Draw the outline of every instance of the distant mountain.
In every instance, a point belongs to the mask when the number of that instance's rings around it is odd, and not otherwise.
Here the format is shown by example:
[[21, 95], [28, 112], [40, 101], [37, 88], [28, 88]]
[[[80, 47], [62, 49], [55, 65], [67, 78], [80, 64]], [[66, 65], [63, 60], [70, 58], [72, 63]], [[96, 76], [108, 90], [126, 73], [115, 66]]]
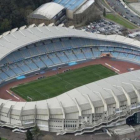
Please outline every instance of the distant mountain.
[[0, 34], [1, 34], [6, 31], [10, 30], [17, 27], [20, 27], [27, 24], [27, 20], [26, 19], [28, 14], [30, 13], [44, 3], [46, 3], [51, 1], [53, 0], [0, 0]]

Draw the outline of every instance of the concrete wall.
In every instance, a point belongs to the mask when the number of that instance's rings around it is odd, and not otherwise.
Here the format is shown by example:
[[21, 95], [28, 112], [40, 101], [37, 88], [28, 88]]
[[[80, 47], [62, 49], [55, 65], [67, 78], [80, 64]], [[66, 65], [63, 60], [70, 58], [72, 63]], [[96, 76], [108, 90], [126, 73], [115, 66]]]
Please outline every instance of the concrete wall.
[[97, 9], [94, 3], [84, 11], [81, 13], [76, 14], [75, 12], [73, 20], [75, 25], [80, 24], [85, 24], [86, 22], [91, 20], [97, 17], [98, 13], [99, 14]]

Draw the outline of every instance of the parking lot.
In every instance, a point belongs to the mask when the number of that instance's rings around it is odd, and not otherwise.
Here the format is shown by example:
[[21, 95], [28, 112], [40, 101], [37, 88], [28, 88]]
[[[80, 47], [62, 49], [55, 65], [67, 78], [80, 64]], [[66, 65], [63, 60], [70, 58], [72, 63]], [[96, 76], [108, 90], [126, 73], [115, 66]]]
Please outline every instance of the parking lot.
[[92, 22], [88, 25], [79, 29], [89, 32], [95, 33], [108, 35], [113, 34], [117, 34], [122, 35], [122, 32], [121, 32], [123, 28], [124, 27], [120, 27], [122, 26], [116, 24], [113, 22], [103, 19], [99, 20], [101, 21], [96, 22]]

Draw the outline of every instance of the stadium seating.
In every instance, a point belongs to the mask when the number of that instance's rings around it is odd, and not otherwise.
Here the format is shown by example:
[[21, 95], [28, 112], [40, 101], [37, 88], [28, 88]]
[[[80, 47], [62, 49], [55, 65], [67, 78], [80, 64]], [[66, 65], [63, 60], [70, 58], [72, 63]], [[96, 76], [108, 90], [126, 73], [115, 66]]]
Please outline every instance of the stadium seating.
[[24, 61], [27, 66], [33, 71], [38, 69], [38, 68], [33, 62], [31, 59], [27, 59]]
[[40, 69], [46, 67], [46, 65], [41, 61], [39, 57], [36, 57], [32, 59], [33, 61]]
[[50, 53], [52, 54], [48, 54], [48, 56], [53, 62], [53, 63], [57, 65], [62, 63], [59, 58], [54, 54], [56, 53]]
[[1, 68], [4, 73], [10, 78], [11, 76], [11, 78], [16, 76], [16, 74], [10, 69], [8, 68], [10, 67], [3, 67]]
[[12, 64], [8, 67], [13, 70], [14, 73], [16, 73], [16, 75], [21, 75], [23, 72], [16, 64]]
[[21, 75], [35, 71], [43, 68], [57, 66], [57, 65], [66, 64], [73, 61], [80, 61], [88, 59], [98, 58], [100, 57], [102, 53], [110, 53], [112, 57], [124, 60], [132, 61], [135, 62], [140, 63], [140, 61], [139, 50], [128, 45], [122, 45], [118, 43], [114, 43], [105, 41], [94, 40], [81, 38], [66, 38], [65, 36], [65, 38], [49, 40], [44, 41], [40, 42], [21, 48], [17, 51], [13, 52], [0, 61], [1, 70], [0, 73], [0, 82], [4, 80], [10, 79], [19, 76], [17, 75]]
[[0, 78], [4, 81], [8, 79], [10, 77], [8, 76], [4, 73], [5, 72], [0, 71]]
[[94, 58], [93, 54], [90, 48], [84, 48], [82, 49], [84, 54], [86, 58], [86, 59], [90, 59]]
[[49, 67], [54, 65], [54, 62], [53, 64], [52, 60], [49, 59], [46, 55], [42, 55], [41, 57], [40, 55], [40, 59]]
[[71, 50], [67, 50], [69, 51], [65, 51], [66, 54], [70, 61], [76, 61], [78, 59], [76, 57]]
[[94, 57], [96, 58], [100, 57], [101, 53], [100, 51], [93, 51]]
[[32, 70], [23, 62], [25, 61], [20, 61], [22, 62], [18, 62], [17, 64], [18, 68], [19, 66], [23, 72], [26, 73], [30, 72]]
[[140, 56], [136, 56], [135, 59], [135, 61], [140, 61]]
[[80, 49], [74, 49], [74, 51], [73, 51], [76, 56], [78, 60], [84, 60], [85, 58], [84, 54], [82, 53]]
[[60, 59], [62, 63], [66, 63], [70, 61], [68, 59], [63, 52], [57, 52], [56, 54]]

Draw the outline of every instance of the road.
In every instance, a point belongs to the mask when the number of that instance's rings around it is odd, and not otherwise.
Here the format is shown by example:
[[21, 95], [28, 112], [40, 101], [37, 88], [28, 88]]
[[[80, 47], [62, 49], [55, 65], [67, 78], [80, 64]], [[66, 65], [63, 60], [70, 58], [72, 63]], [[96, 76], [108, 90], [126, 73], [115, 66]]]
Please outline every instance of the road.
[[108, 4], [113, 8], [111, 9], [115, 9], [113, 10], [118, 13], [118, 14], [122, 16], [131, 22], [139, 26], [140, 26], [140, 17], [139, 17], [133, 13], [128, 9], [125, 7], [124, 6], [120, 1], [121, 0], [106, 0]]

